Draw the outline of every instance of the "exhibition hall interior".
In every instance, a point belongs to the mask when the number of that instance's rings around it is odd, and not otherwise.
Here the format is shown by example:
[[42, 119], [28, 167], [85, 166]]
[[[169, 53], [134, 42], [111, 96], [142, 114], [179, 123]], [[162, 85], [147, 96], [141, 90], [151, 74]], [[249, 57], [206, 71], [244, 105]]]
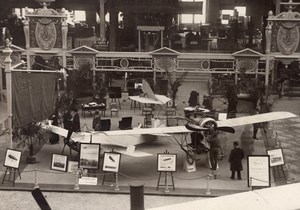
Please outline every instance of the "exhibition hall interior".
[[[299, 44], [300, 0], [84, 0], [11, 0], [1, 4], [0, 13], [0, 163], [0, 190], [33, 191], [43, 198], [42, 192], [64, 192], [126, 194], [131, 196], [131, 209], [144, 209], [143, 195], [220, 198], [226, 195], [238, 197], [240, 193], [261, 192], [261, 196], [272, 197], [269, 193], [277, 193], [276, 188], [288, 186], [296, 190], [300, 179], [299, 148], [300, 121], [299, 117], [300, 95], [300, 49]], [[291, 196], [290, 209], [298, 206]]]

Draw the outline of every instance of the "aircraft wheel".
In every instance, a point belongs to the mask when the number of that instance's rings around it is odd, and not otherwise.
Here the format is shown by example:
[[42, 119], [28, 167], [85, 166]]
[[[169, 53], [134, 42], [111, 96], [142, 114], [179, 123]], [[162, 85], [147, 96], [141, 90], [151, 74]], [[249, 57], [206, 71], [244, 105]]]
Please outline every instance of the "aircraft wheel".
[[187, 157], [187, 161], [190, 165], [194, 163], [195, 159], [194, 161], [194, 155], [192, 151], [187, 151], [186, 155]]

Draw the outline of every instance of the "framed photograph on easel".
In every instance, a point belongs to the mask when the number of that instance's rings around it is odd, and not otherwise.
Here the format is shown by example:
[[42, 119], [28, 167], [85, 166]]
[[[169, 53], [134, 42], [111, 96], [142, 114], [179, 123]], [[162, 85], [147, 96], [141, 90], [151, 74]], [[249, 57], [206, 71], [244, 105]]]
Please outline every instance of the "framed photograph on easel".
[[12, 168], [18, 169], [19, 168], [22, 152], [17, 150], [11, 149], [7, 149], [6, 152], [4, 163], [3, 165], [7, 167]]
[[100, 150], [100, 144], [88, 143], [82, 143], [80, 144], [79, 161], [79, 167], [83, 168], [84, 169], [98, 170], [99, 168]]
[[52, 154], [51, 167], [50, 167], [52, 170], [63, 171], [63, 172], [67, 171], [68, 156], [66, 155], [56, 154]]
[[277, 149], [273, 149], [267, 150], [267, 153], [270, 157], [270, 166], [272, 167], [284, 165], [285, 163], [282, 150], [281, 148], [275, 148]]
[[120, 153], [110, 152], [105, 152], [104, 154], [103, 169], [101, 169], [105, 172], [112, 172], [117, 173], [119, 171], [120, 165], [121, 155]]
[[158, 160], [157, 168], [158, 172], [175, 172], [176, 170], [177, 155], [175, 154], [163, 153], [159, 153], [158, 155], [157, 162]]

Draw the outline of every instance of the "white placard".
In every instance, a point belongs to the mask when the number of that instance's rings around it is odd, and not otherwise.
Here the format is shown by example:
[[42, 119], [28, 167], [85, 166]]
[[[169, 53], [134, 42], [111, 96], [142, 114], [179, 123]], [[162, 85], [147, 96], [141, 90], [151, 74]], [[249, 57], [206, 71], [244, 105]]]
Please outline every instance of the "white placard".
[[97, 185], [98, 179], [97, 177], [82, 177], [80, 178], [79, 179], [79, 184], [82, 185]]
[[269, 156], [265, 155], [261, 156], [248, 156], [248, 186], [251, 187], [270, 187], [270, 167]]
[[218, 120], [220, 121], [228, 119], [227, 118], [227, 113], [219, 113], [218, 116]]
[[126, 149], [126, 152], [130, 154], [134, 152], [135, 150], [135, 146], [131, 145], [132, 146], [128, 146]]
[[176, 154], [158, 154], [158, 171], [161, 172], [175, 172], [176, 170], [176, 164], [177, 158]]
[[284, 161], [282, 150], [281, 148], [277, 148], [279, 149], [275, 149], [267, 150], [267, 153], [270, 157], [270, 165], [271, 167], [283, 165], [285, 164]]
[[116, 153], [110, 152], [112, 153], [105, 152], [107, 153], [104, 153], [103, 170], [103, 171], [108, 172], [118, 172], [119, 170], [121, 155], [120, 153]]

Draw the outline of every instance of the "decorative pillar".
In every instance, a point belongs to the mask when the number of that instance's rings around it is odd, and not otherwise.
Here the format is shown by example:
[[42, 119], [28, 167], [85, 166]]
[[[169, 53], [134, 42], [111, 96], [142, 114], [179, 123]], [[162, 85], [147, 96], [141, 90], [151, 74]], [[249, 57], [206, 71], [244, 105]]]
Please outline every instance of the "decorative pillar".
[[281, 3], [280, 5], [281, 0], [275, 0], [276, 2], [276, 10], [275, 15], [278, 15], [280, 12]]
[[[264, 53], [268, 54], [270, 53], [271, 43], [272, 27], [272, 21], [268, 21], [268, 25], [266, 27], [266, 52]], [[271, 10], [269, 13], [269, 18], [273, 16], [273, 12]]]
[[104, 38], [106, 40], [105, 24], [105, 3], [104, 1], [106, 0], [99, 0], [100, 10], [99, 12], [100, 16], [100, 37]]
[[[29, 29], [29, 22], [28, 17], [25, 17], [25, 20], [23, 22], [24, 25], [23, 25], [25, 37], [25, 44], [26, 42], [25, 46], [26, 51], [27, 50], [30, 48], [30, 44]], [[25, 11], [25, 13], [28, 13], [28, 9], [26, 6]]]
[[6, 47], [3, 51], [3, 53], [5, 57], [4, 63], [5, 65], [6, 81], [7, 99], [7, 105], [8, 123], [9, 132], [10, 148], [14, 149], [13, 148], [12, 139], [12, 84], [11, 79], [12, 69], [11, 65], [12, 61], [10, 57], [13, 51], [10, 49], [11, 41], [8, 39], [6, 39]]
[[[61, 18], [62, 26], [62, 48], [64, 51], [67, 50], [67, 37], [68, 29], [68, 25], [66, 21], [67, 21], [67, 17], [63, 17], [65, 18]], [[65, 10], [66, 9], [62, 8], [61, 12], [64, 16], [65, 14]]]
[[110, 11], [110, 21], [109, 38], [109, 47], [110, 51], [115, 51], [116, 49], [116, 36], [118, 28], [118, 12], [114, 10]]
[[163, 30], [159, 31], [162, 33], [160, 33], [161, 35], [161, 49], [163, 46]]
[[269, 82], [269, 78], [268, 80], [269, 77], [270, 71], [270, 59], [269, 55], [266, 55], [266, 65], [265, 80], [265, 87], [268, 87], [269, 83], [268, 85]]
[[138, 29], [138, 52], [141, 52], [141, 30]]

